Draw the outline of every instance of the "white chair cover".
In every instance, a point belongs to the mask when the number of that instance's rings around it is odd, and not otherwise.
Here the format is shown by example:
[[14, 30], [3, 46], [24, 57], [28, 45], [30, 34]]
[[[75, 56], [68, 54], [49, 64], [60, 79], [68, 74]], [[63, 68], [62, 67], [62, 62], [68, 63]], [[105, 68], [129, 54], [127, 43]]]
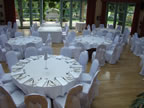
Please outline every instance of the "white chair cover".
[[[36, 93], [32, 93], [25, 96], [25, 101], [26, 107], [31, 108], [44, 108], [44, 106], [47, 106], [47, 108], [52, 108], [52, 104], [50, 98], [46, 97], [43, 95]], [[40, 100], [41, 98], [43, 100]], [[40, 99], [38, 99], [39, 97]]]
[[83, 66], [83, 72], [86, 72], [86, 68], [88, 68], [86, 66], [88, 62], [88, 52], [86, 51], [84, 51], [80, 53], [79, 60], [78, 59], [79, 63]]
[[11, 73], [5, 73], [3, 69], [1, 63], [0, 65], [0, 81], [2, 81], [4, 83], [10, 82], [12, 79], [11, 75], [9, 74]]
[[100, 28], [104, 28], [104, 24], [100, 24], [99, 27]]
[[87, 30], [91, 31], [91, 28], [89, 24], [87, 26]]
[[3, 35], [0, 35], [0, 46], [1, 44], [4, 49], [5, 45], [5, 44], [8, 40], [6, 35], [5, 34], [1, 34]]
[[21, 32], [15, 32], [15, 37], [23, 36], [23, 33]]
[[118, 24], [116, 30], [122, 31], [121, 30], [121, 26], [119, 25]]
[[6, 53], [6, 49], [4, 48], [0, 48], [0, 61], [5, 61], [6, 59], [5, 55]]
[[96, 27], [96, 25], [94, 24], [92, 24], [92, 31], [94, 31]]
[[17, 56], [14, 51], [8, 51], [6, 54], [6, 59], [8, 66], [11, 72], [11, 67], [17, 63], [18, 61], [18, 60]]
[[26, 47], [25, 54], [25, 58], [29, 58], [31, 56], [37, 56], [38, 54], [38, 50], [34, 47], [28, 47], [27, 49]]
[[85, 30], [85, 28], [82, 33], [83, 36], [90, 35], [91, 32], [89, 30]]
[[[80, 99], [79, 101], [80, 97], [81, 96], [79, 96], [82, 91], [82, 84], [79, 84], [73, 87], [68, 91], [70, 92], [64, 95], [66, 96], [60, 97], [56, 97], [58, 98], [54, 99], [54, 108], [81, 108], [80, 103]], [[78, 89], [78, 90], [74, 88], [80, 87], [78, 86], [81, 86], [81, 89]], [[72, 88], [73, 90], [71, 93]], [[66, 106], [67, 105], [69, 106]]]
[[49, 54], [53, 54], [53, 49], [49, 46], [42, 46], [42, 47], [38, 49], [38, 53], [39, 55], [43, 55], [47, 52]]
[[98, 87], [99, 83], [97, 79], [98, 72], [97, 71], [94, 75], [90, 84], [86, 83], [81, 83], [83, 84], [83, 88], [82, 93], [80, 96], [81, 106], [81, 108], [90, 108], [92, 102], [96, 95], [98, 95]]
[[62, 49], [61, 47], [60, 54], [60, 55], [67, 56], [65, 57], [70, 57], [71, 59], [72, 55], [72, 50], [68, 47], [63, 47]]
[[108, 25], [108, 28], [113, 29], [114, 29], [113, 25]]
[[118, 36], [117, 34], [116, 37], [115, 37], [113, 42], [116, 44], [119, 42], [120, 38], [119, 34]]

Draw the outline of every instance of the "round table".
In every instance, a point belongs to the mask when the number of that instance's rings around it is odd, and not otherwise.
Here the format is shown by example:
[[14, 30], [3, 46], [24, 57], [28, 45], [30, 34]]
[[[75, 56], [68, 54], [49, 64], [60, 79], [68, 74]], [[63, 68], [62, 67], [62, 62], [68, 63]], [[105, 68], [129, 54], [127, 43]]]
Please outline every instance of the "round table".
[[38, 55], [40, 56], [33, 56], [29, 58], [22, 60], [20, 60], [17, 64], [12, 67], [12, 71], [11, 75], [15, 84], [25, 93], [27, 94], [32, 93], [39, 93], [48, 96], [53, 99], [57, 97], [58, 96], [62, 96], [72, 87], [76, 84], [77, 84], [81, 74], [82, 70], [82, 66], [75, 60], [67, 57], [61, 56], [52, 55], [48, 55], [48, 59], [46, 60], [44, 60], [44, 56], [42, 55]]
[[76, 29], [78, 32], [82, 32], [85, 28], [86, 27], [86, 23], [84, 22], [77, 22], [76, 25]]
[[84, 50], [93, 49], [91, 48], [96, 48], [100, 45], [103, 44], [107, 46], [111, 45], [112, 43], [112, 41], [111, 40], [107, 40], [104, 36], [100, 36], [96, 35], [97, 36], [88, 35], [86, 36], [80, 36], [75, 38], [74, 42], [76, 46], [80, 47]]
[[24, 51], [26, 47], [27, 44], [30, 43], [34, 43], [36, 47], [36, 48], [40, 48], [42, 45], [42, 39], [40, 37], [32, 36], [19, 36], [21, 37], [11, 38], [9, 39], [7, 43], [11, 45], [13, 50], [20, 50]]
[[115, 29], [105, 28], [97, 28], [94, 30], [99, 31], [103, 31], [101, 32], [106, 31], [112, 33], [114, 34], [112, 35], [117, 35], [115, 34], [120, 33], [120, 31]]

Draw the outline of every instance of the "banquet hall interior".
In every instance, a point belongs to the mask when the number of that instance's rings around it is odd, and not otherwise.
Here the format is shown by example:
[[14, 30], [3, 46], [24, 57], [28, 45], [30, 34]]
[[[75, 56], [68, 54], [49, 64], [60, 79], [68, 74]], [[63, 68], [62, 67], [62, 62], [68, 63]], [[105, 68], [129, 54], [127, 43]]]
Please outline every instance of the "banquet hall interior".
[[144, 44], [144, 0], [0, 0], [0, 108], [143, 108], [144, 106], [144, 50], [143, 52]]

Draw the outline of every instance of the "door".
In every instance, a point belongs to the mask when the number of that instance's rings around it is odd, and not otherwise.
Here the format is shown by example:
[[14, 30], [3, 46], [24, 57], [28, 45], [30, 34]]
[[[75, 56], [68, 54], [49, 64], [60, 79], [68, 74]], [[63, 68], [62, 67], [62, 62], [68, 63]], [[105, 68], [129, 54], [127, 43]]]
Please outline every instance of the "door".
[[122, 28], [122, 33], [126, 27], [129, 28], [130, 32], [131, 31], [131, 27], [133, 19], [135, 7], [135, 4], [125, 3], [117, 3], [111, 2], [107, 4], [107, 25], [110, 24], [108, 25], [113, 25], [114, 28], [116, 28], [119, 24]]
[[75, 28], [76, 22], [83, 21], [87, 20], [86, 19], [86, 15], [87, 1], [85, 0], [61, 0], [61, 13], [60, 11], [61, 15], [60, 17], [61, 25], [64, 26], [66, 22], [68, 24], [70, 28]]
[[24, 28], [30, 28], [28, 27], [32, 26], [33, 22], [34, 24], [36, 21], [39, 26], [41, 21], [42, 23], [43, 18], [43, 14], [42, 11], [43, 13], [43, 7], [42, 9], [43, 5], [43, 0], [15, 0], [16, 16], [17, 23], [19, 27]]

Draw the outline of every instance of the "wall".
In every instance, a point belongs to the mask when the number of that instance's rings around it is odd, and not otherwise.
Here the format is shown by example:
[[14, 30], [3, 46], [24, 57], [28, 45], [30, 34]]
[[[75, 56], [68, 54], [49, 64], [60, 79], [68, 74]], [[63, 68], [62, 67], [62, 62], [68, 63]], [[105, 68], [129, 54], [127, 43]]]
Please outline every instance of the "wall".
[[5, 15], [4, 8], [4, 4], [3, 0], [0, 0], [0, 25], [4, 25], [6, 21], [5, 20]]
[[100, 18], [101, 14], [102, 4], [101, 0], [97, 0], [96, 3], [96, 8], [95, 21], [96, 26], [98, 27], [100, 23]]

